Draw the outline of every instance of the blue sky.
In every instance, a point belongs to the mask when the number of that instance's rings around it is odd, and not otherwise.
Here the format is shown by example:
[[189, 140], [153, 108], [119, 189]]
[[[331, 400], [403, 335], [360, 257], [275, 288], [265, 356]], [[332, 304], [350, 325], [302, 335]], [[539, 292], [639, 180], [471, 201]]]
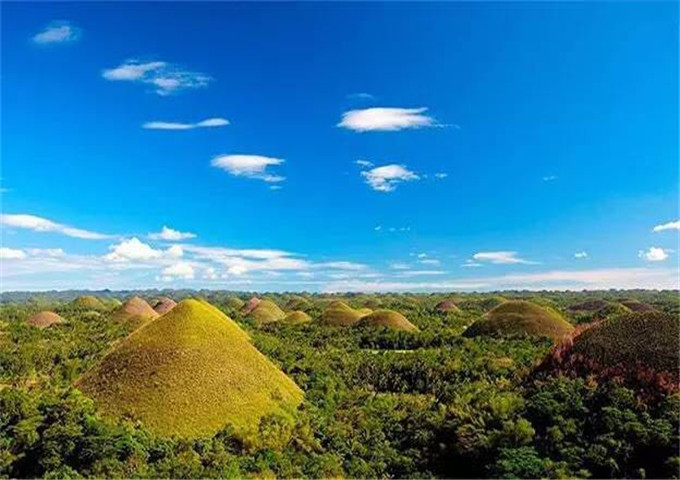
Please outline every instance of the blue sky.
[[46, 3], [3, 3], [2, 7], [1, 290], [61, 288], [198, 287], [258, 290], [486, 290], [514, 288], [678, 287], [678, 6], [677, 2], [364, 4], [360, 3]]

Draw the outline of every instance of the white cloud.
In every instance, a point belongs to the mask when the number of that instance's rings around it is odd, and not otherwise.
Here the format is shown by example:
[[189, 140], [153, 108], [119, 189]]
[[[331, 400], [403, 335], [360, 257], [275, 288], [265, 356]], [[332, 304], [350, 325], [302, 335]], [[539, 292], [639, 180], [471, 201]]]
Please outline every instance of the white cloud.
[[400, 270], [407, 270], [411, 268], [408, 264], [400, 262], [396, 262], [389, 265], [391, 269]]
[[27, 257], [26, 253], [23, 250], [4, 247], [0, 247], [0, 260], [16, 260], [23, 259]]
[[119, 244], [108, 247], [112, 251], [104, 257], [108, 260], [113, 262], [146, 261], [161, 258], [163, 252], [153, 248], [149, 245], [140, 241], [138, 238], [134, 237], [128, 240], [122, 240]]
[[556, 180], [558, 177], [555, 175], [550, 175], [542, 177], [542, 180], [545, 182], [550, 182]]
[[478, 268], [483, 267], [483, 264], [478, 262], [474, 262], [469, 260], [465, 262], [467, 263], [462, 264], [461, 267], [468, 268]]
[[440, 261], [436, 259], [426, 258], [422, 258], [424, 259], [419, 260], [420, 263], [426, 265], [440, 265]]
[[212, 166], [219, 168], [235, 176], [240, 176], [262, 180], [269, 183], [275, 183], [284, 181], [285, 177], [280, 176], [268, 173], [267, 168], [271, 166], [278, 166], [285, 162], [283, 159], [269, 157], [257, 155], [246, 155], [238, 154], [236, 155], [221, 155], [214, 158], [211, 163]]
[[157, 130], [187, 130], [199, 128], [210, 128], [226, 126], [230, 124], [229, 120], [222, 118], [211, 118], [195, 123], [183, 123], [159, 121], [145, 122], [141, 128]]
[[383, 108], [378, 107], [358, 110], [353, 110], [343, 113], [341, 122], [337, 126], [359, 132], [374, 131], [395, 131], [412, 128], [431, 127], [437, 125], [436, 121], [431, 117], [424, 114], [428, 108]]
[[194, 279], [195, 275], [195, 271], [192, 265], [186, 262], [179, 262], [163, 269], [161, 273], [161, 278], [165, 280], [177, 278], [188, 280]]
[[208, 267], [204, 269], [202, 277], [205, 279], [210, 280], [215, 280], [219, 278], [219, 276], [217, 273], [216, 269], [213, 267]]
[[491, 252], [481, 252], [475, 253], [472, 257], [473, 260], [481, 262], [489, 262], [495, 264], [530, 264], [535, 263], [517, 257], [518, 253], [513, 251], [493, 251]]
[[319, 263], [315, 265], [318, 268], [325, 268], [342, 270], [355, 271], [366, 269], [366, 265], [358, 263], [346, 261], [335, 261], [333, 262], [327, 262]]
[[370, 170], [361, 172], [366, 182], [373, 190], [381, 192], [393, 192], [400, 183], [405, 182], [419, 180], [419, 176], [415, 172], [411, 171], [404, 165], [391, 164], [374, 168]]
[[349, 99], [364, 100], [371, 100], [375, 99], [374, 95], [364, 92], [357, 92], [359, 93], [355, 93], [347, 95], [348, 100]]
[[10, 227], [26, 229], [32, 230], [38, 232], [51, 232], [58, 233], [75, 238], [95, 240], [112, 238], [112, 236], [71, 227], [44, 218], [26, 214], [0, 214], [0, 225], [4, 225]]
[[574, 252], [574, 258], [581, 259], [587, 258], [588, 256], [587, 252], [585, 251]]
[[170, 258], [180, 258], [184, 255], [184, 251], [181, 245], [174, 245], [170, 247], [165, 251], [165, 255]]
[[524, 289], [541, 290], [545, 289], [576, 290], [587, 289], [591, 290], [614, 289], [678, 289], [678, 269], [640, 268], [614, 268], [612, 269], [578, 270], [570, 271], [551, 271], [527, 274], [516, 274], [486, 279], [494, 289]]
[[447, 272], [440, 270], [407, 270], [399, 272], [399, 276], [406, 277], [431, 276], [443, 275]]
[[102, 71], [103, 78], [112, 81], [129, 81], [152, 85], [158, 95], [166, 96], [187, 89], [205, 88], [212, 79], [207, 75], [200, 73], [184, 70], [177, 66], [163, 61], [143, 62], [133, 59], [125, 62], [117, 67]]
[[41, 44], [49, 44], [73, 42], [79, 39], [81, 31], [76, 27], [72, 26], [69, 22], [52, 22], [41, 32], [35, 35], [32, 39], [34, 43]]
[[659, 247], [651, 247], [646, 251], [639, 251], [638, 255], [639, 257], [651, 262], [657, 262], [666, 260], [669, 256], [670, 250], [665, 250]]
[[439, 179], [443, 179], [448, 177], [450, 175], [447, 173], [443, 172], [439, 172], [434, 174], [435, 178]]
[[680, 220], [676, 221], [673, 221], [663, 224], [658, 225], [653, 228], [653, 232], [660, 232], [668, 230], [680, 230]]
[[362, 159], [354, 161], [356, 164], [362, 167], [372, 167], [374, 164], [372, 162], [365, 160], [360, 160]]
[[178, 241], [195, 238], [196, 234], [188, 232], [183, 232], [170, 228], [166, 226], [163, 226], [161, 232], [149, 234], [149, 238], [156, 240]]

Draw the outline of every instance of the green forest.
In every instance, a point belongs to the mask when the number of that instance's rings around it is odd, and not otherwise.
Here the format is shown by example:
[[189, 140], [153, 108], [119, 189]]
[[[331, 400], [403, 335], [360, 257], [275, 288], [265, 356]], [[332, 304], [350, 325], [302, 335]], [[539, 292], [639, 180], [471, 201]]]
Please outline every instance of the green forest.
[[73, 292], [3, 295], [0, 310], [0, 478], [680, 478], [678, 364], [680, 303], [677, 291], [637, 291], [587, 292], [503, 292], [479, 294], [353, 294], [339, 295], [203, 291]]

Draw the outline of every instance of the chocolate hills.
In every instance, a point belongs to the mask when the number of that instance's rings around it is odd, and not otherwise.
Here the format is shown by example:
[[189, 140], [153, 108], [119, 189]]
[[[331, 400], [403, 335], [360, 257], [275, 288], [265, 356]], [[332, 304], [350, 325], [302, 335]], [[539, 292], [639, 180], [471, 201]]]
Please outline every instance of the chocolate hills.
[[635, 312], [598, 322], [557, 347], [548, 358], [543, 367], [563, 372], [619, 378], [638, 386], [652, 386], [666, 390], [677, 390], [679, 386], [680, 364], [680, 319], [675, 315], [653, 311]]
[[53, 312], [49, 311], [43, 311], [33, 315], [27, 320], [27, 324], [41, 329], [48, 328], [61, 323], [64, 323], [65, 321], [61, 316]]
[[106, 308], [106, 306], [101, 300], [96, 297], [92, 295], [84, 295], [78, 297], [72, 301], [70, 305], [76, 308], [86, 310], [101, 310]]
[[450, 300], [443, 300], [436, 304], [435, 311], [442, 313], [459, 312], [460, 310], [454, 302]]
[[133, 330], [139, 327], [150, 320], [154, 319], [160, 315], [143, 299], [137, 296], [136, 296], [129, 299], [111, 315], [113, 321], [121, 323]]
[[419, 329], [400, 313], [392, 310], [380, 309], [361, 318], [356, 325], [362, 327], [381, 327], [399, 331], [414, 332], [420, 331]]
[[267, 323], [275, 322], [284, 318], [286, 315], [272, 300], [260, 300], [255, 307], [251, 310], [247, 316], [247, 318], [251, 319], [256, 326], [260, 326]]
[[321, 317], [322, 322], [329, 325], [344, 326], [350, 326], [355, 324], [364, 316], [372, 312], [368, 309], [356, 310], [352, 308], [343, 301], [335, 300], [330, 302], [323, 311]]
[[285, 304], [285, 308], [288, 310], [300, 310], [304, 311], [312, 307], [313, 305], [311, 301], [301, 296], [297, 295], [292, 295]]
[[159, 297], [154, 303], [153, 309], [160, 315], [162, 315], [166, 313], [176, 306], [177, 303], [173, 300], [167, 297]]
[[520, 300], [514, 300], [502, 303], [487, 313], [484, 317], [473, 324], [465, 331], [465, 336], [489, 335], [496, 336], [528, 335], [549, 337], [553, 339], [559, 339], [571, 333], [575, 328], [559, 314], [551, 309], [542, 307], [534, 303]]
[[257, 297], [253, 297], [247, 301], [240, 309], [240, 313], [244, 316], [247, 316], [251, 311], [257, 307], [261, 300]]
[[94, 399], [96, 406], [106, 415], [116, 417], [129, 417], [140, 421], [153, 432], [162, 435], [178, 435], [188, 437], [211, 436], [230, 422], [239, 430], [255, 431], [261, 416], [272, 413], [288, 414], [302, 401], [303, 394], [297, 385], [251, 344], [248, 335], [234, 322], [220, 311], [206, 302], [195, 300], [184, 300], [164, 316], [140, 329], [123, 340], [94, 367], [76, 382], [75, 386]]
[[653, 307], [637, 300], [623, 300], [619, 302], [619, 303], [631, 311], [635, 312], [639, 312], [656, 311]]
[[300, 310], [296, 310], [287, 314], [281, 321], [282, 323], [292, 325], [302, 324], [306, 323], [310, 323], [313, 319], [305, 312]]

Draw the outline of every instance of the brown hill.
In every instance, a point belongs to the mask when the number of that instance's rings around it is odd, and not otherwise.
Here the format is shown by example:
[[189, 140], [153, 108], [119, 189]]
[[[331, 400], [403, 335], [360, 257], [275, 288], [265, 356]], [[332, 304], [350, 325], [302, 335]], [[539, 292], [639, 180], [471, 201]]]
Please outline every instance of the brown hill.
[[154, 303], [153, 309], [160, 315], [162, 315], [166, 313], [176, 306], [177, 304], [175, 301], [167, 297], [161, 297], [156, 299]]
[[246, 316], [252, 312], [257, 306], [260, 302], [260, 299], [256, 297], [253, 297], [250, 299], [241, 307], [240, 312], [243, 316]]
[[57, 314], [53, 312], [47, 311], [42, 311], [32, 316], [27, 320], [27, 324], [41, 329], [48, 328], [61, 323], [64, 323], [65, 321], [62, 317]]
[[435, 311], [443, 313], [455, 312], [459, 312], [460, 310], [454, 302], [450, 300], [442, 300], [444, 301], [440, 301], [435, 307]]
[[362, 317], [357, 324], [357, 326], [368, 327], [381, 327], [399, 331], [416, 332], [420, 330], [400, 313], [392, 310], [381, 309]]
[[114, 312], [111, 318], [115, 321], [123, 324], [132, 330], [136, 329], [147, 322], [159, 316], [159, 314], [143, 299], [137, 296], [136, 296], [129, 299], [120, 307]]

